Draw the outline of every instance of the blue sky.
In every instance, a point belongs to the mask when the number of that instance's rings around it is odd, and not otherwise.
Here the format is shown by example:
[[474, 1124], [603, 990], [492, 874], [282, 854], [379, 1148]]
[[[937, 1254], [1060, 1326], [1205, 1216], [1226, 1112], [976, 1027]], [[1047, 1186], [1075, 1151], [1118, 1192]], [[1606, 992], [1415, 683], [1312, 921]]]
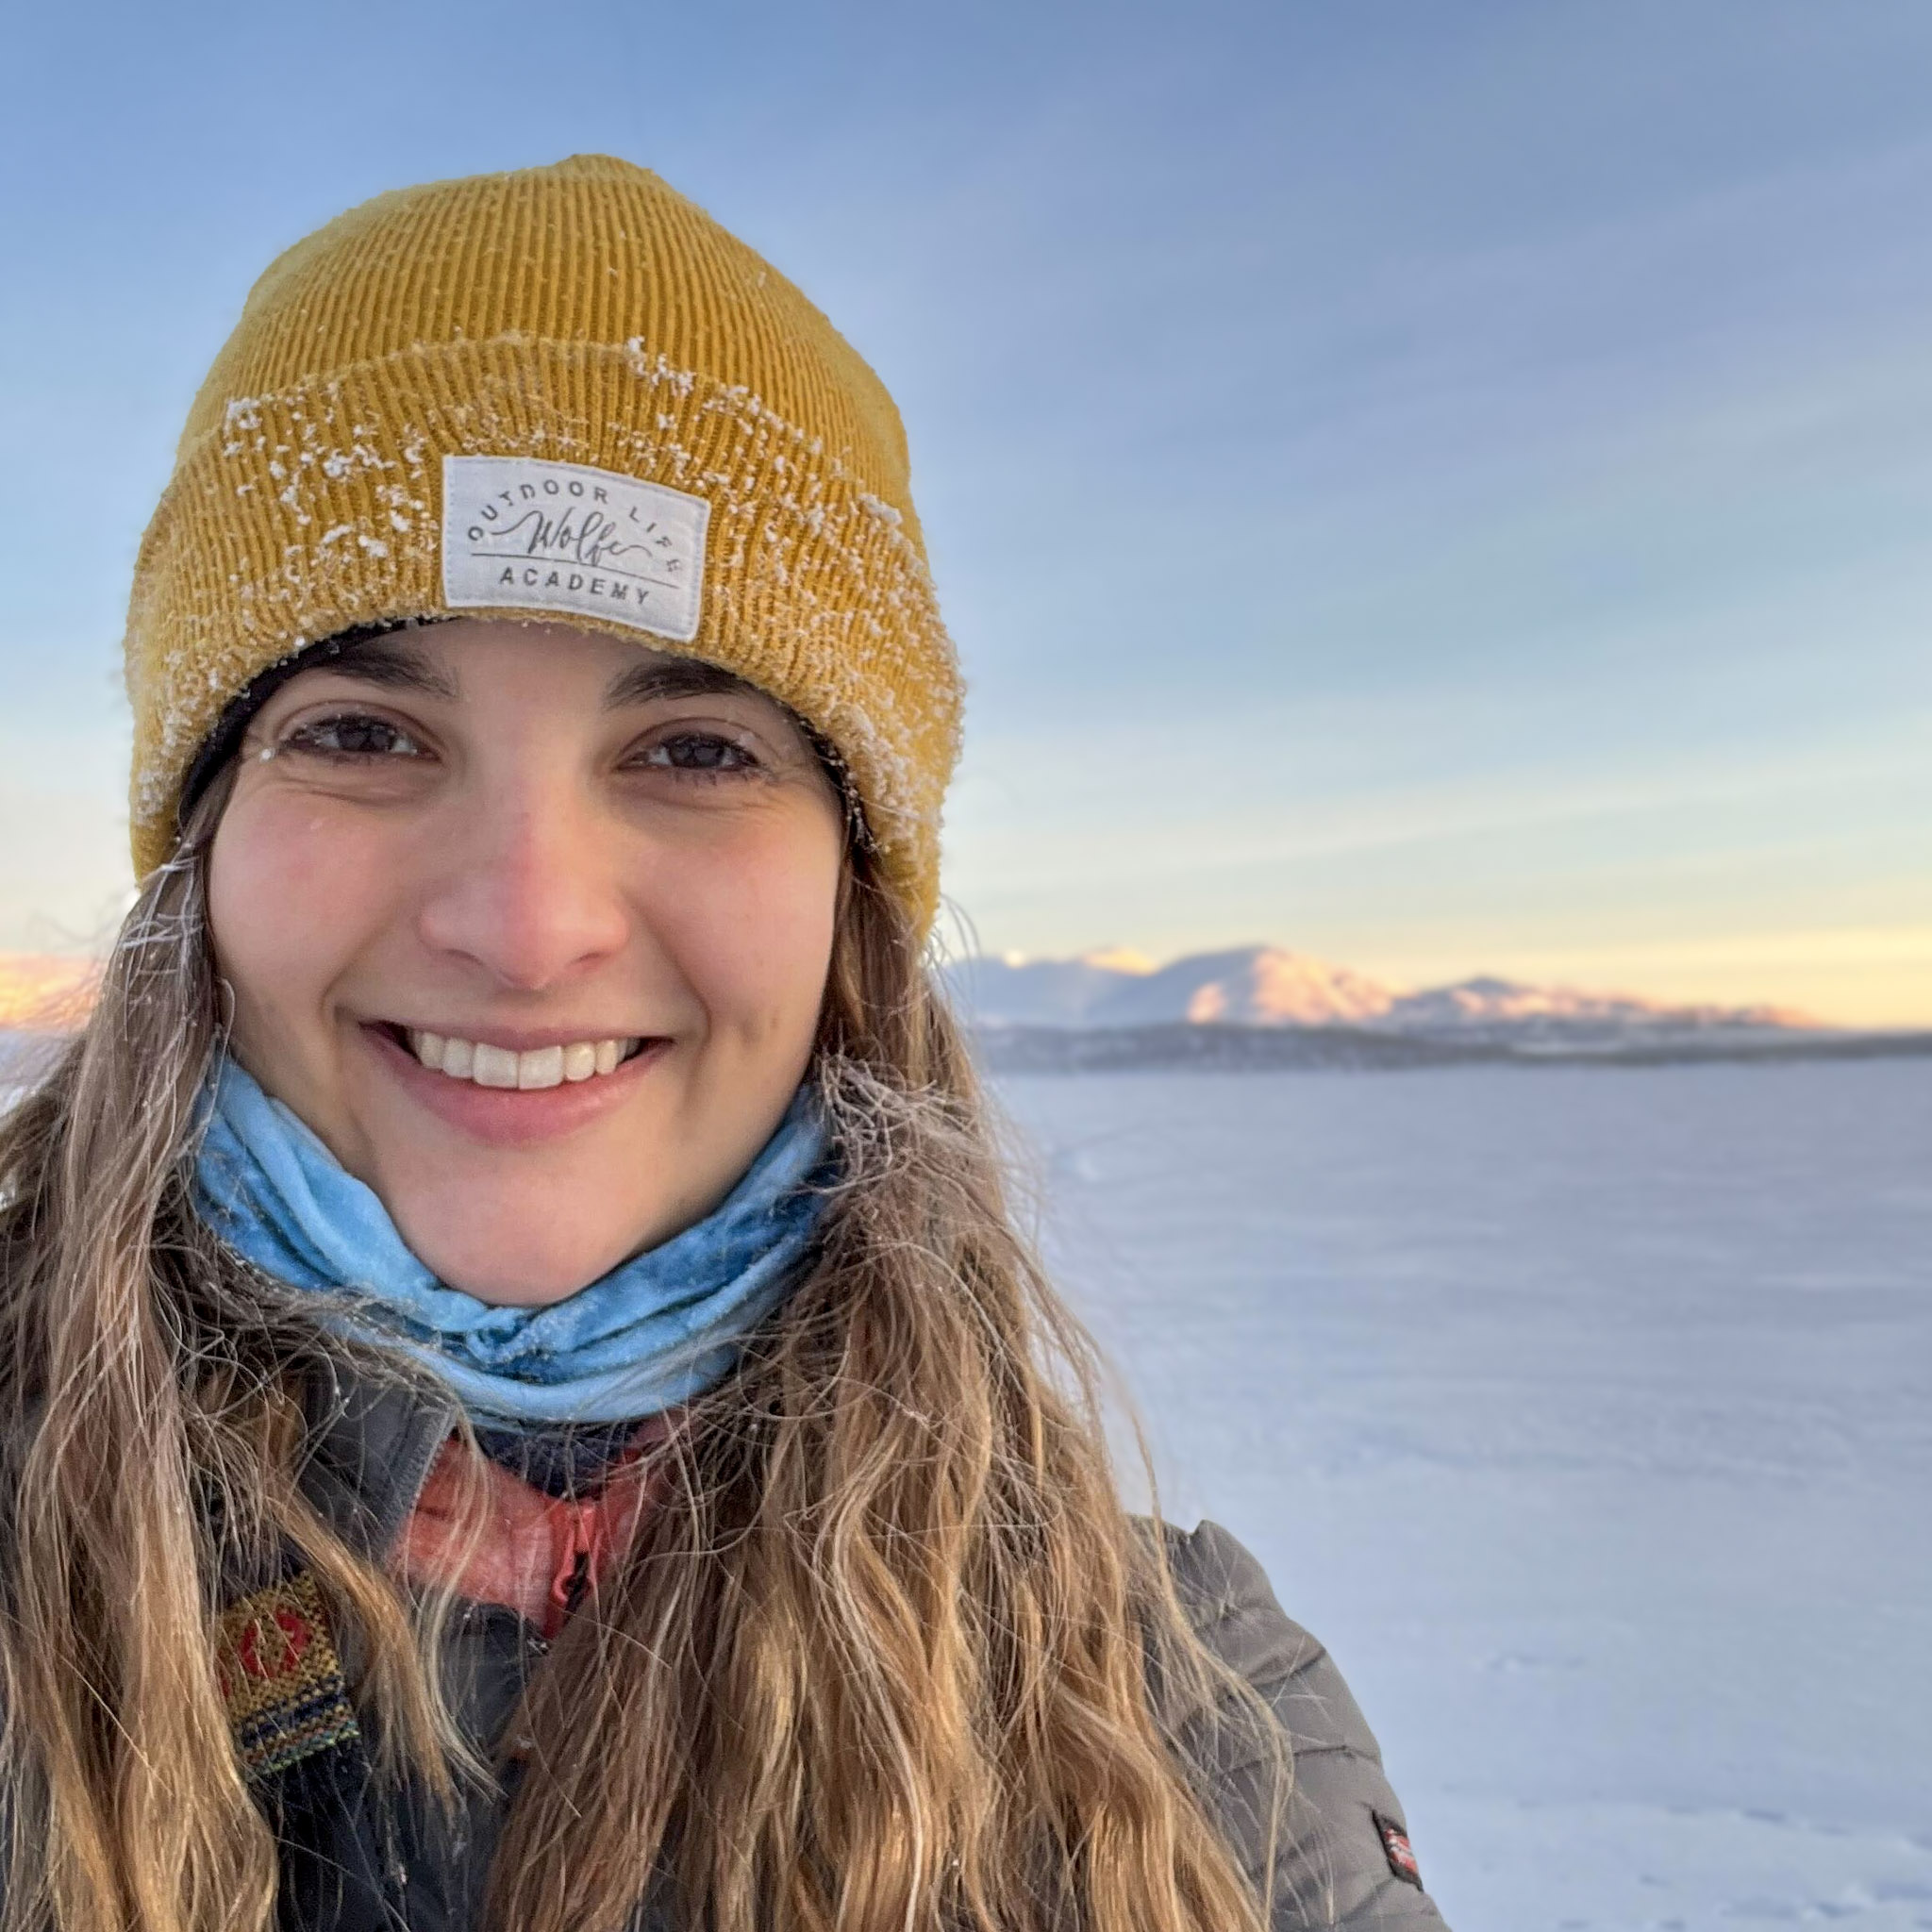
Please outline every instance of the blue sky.
[[1932, 16], [1921, 0], [1468, 3], [833, 5], [250, 5], [13, 10], [0, 78], [0, 949], [94, 943], [126, 891], [118, 643], [132, 555], [191, 394], [261, 265], [340, 208], [397, 183], [605, 150], [654, 166], [798, 279], [881, 371], [906, 412], [937, 577], [972, 683], [967, 761], [949, 819], [948, 891], [986, 946], [1048, 953], [1125, 943], [1157, 955], [1266, 938], [1413, 982], [1488, 969], [1686, 997], [1784, 1000], [1847, 1020], [1932, 1023]]

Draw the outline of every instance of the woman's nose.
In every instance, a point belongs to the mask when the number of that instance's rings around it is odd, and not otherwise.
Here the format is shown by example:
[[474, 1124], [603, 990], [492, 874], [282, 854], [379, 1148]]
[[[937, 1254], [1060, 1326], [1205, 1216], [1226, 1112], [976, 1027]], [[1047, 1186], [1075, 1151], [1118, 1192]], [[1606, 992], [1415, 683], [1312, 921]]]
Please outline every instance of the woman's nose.
[[608, 845], [609, 834], [573, 786], [558, 783], [518, 786], [513, 792], [467, 800], [448, 832], [447, 849], [434, 856], [435, 882], [422, 906], [418, 930], [431, 949], [474, 960], [505, 989], [535, 991], [567, 981], [585, 968], [622, 950], [629, 935], [629, 916]]

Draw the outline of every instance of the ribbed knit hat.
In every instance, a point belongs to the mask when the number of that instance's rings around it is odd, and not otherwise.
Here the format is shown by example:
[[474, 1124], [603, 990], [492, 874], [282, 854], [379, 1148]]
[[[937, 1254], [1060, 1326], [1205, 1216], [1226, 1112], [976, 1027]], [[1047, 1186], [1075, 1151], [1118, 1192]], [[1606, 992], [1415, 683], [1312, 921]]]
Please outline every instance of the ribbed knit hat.
[[886, 874], [923, 928], [937, 907], [939, 808], [957, 753], [960, 684], [926, 570], [899, 414], [874, 373], [791, 283], [652, 174], [608, 157], [578, 157], [555, 166], [402, 189], [353, 208], [275, 259], [257, 284], [192, 407], [171, 479], [140, 548], [125, 650], [135, 732], [131, 805], [136, 870], [144, 874], [172, 850], [184, 774], [222, 713], [259, 675], [318, 641], [362, 626], [445, 612], [566, 622], [722, 665], [793, 708], [846, 762]]

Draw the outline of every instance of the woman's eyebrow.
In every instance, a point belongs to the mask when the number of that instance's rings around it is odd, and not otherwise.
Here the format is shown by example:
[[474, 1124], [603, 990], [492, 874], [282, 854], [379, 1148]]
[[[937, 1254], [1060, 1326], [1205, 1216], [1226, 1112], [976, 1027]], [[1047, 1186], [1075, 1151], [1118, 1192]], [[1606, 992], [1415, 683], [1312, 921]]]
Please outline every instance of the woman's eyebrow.
[[651, 659], [632, 665], [617, 673], [607, 686], [601, 705], [606, 710], [672, 698], [741, 692], [751, 688], [742, 679], [716, 666], [695, 659]]
[[437, 664], [421, 648], [401, 640], [382, 637], [356, 641], [316, 669], [388, 689], [408, 691], [452, 702], [459, 696], [455, 677]]

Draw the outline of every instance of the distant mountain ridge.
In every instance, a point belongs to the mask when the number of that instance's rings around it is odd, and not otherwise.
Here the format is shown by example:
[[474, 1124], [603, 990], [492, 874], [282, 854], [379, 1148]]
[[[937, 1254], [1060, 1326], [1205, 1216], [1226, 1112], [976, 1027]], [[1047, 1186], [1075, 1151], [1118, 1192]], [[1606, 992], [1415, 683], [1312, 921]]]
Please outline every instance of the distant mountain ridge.
[[[1185, 956], [1161, 965], [1125, 949], [1095, 952], [1070, 958], [978, 957], [950, 965], [944, 974], [963, 1010], [984, 1029], [1125, 1030], [1179, 1025], [1272, 1029], [1343, 1029], [1465, 1046], [1589, 1048], [1692, 1041], [1781, 1037], [1825, 1030], [1805, 1015], [1769, 1006], [1683, 1006], [1482, 976], [1416, 991], [1395, 988], [1349, 968], [1279, 947], [1257, 944]], [[17, 1035], [59, 1035], [80, 1024], [98, 987], [99, 963], [72, 956], [0, 955], [0, 1029]]]
[[1159, 967], [1135, 954], [1113, 951], [1057, 960], [1012, 956], [974, 958], [950, 966], [945, 974], [960, 1006], [981, 1028], [1131, 1028], [1181, 1024], [1277, 1028], [1344, 1028], [1447, 1041], [1579, 1046], [1718, 1035], [1743, 1036], [1819, 1029], [1807, 1016], [1768, 1006], [1674, 1005], [1483, 976], [1417, 991], [1397, 989], [1345, 967], [1275, 946], [1258, 945], [1186, 956]]

